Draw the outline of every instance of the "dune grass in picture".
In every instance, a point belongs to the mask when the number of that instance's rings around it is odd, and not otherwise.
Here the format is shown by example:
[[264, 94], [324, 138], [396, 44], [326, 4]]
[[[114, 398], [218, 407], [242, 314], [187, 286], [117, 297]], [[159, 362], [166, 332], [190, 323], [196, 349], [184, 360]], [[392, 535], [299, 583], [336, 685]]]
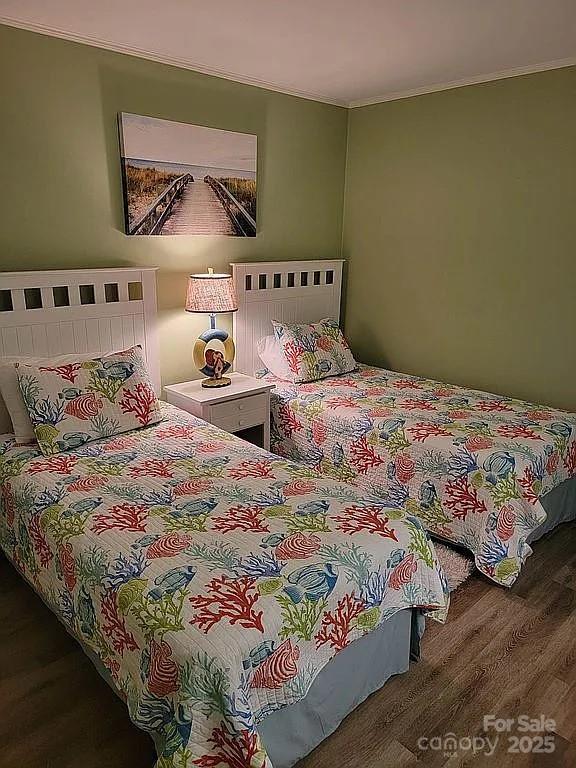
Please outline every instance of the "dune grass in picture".
[[120, 131], [126, 231], [127, 235], [215, 235], [252, 237], [256, 235], [257, 191], [256, 171], [257, 153], [257, 136], [123, 113], [119, 120]]

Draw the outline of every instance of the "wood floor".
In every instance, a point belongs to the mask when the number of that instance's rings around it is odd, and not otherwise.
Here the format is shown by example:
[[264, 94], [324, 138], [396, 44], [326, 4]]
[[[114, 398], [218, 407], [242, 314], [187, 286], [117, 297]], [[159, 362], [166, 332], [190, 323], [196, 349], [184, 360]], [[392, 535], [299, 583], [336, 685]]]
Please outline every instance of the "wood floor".
[[[565, 525], [536, 545], [536, 552], [511, 593], [474, 576], [453, 597], [450, 620], [444, 627], [430, 622], [423, 643], [423, 657], [408, 673], [390, 681], [345, 720], [336, 733], [316, 749], [298, 768], [393, 768], [418, 764], [451, 768], [458, 766], [547, 766], [573, 768], [576, 764], [576, 524]], [[125, 709], [53, 615], [16, 574], [4, 558], [0, 556], [0, 767], [5, 768], [152, 768], [155, 758], [151, 741], [131, 724]], [[492, 757], [463, 750], [449, 757], [439, 750], [420, 750], [417, 741], [453, 732], [458, 738], [482, 735], [483, 716], [490, 714], [505, 718], [545, 716], [556, 720], [553, 754], [507, 754], [507, 735], [500, 735], [500, 743]]]

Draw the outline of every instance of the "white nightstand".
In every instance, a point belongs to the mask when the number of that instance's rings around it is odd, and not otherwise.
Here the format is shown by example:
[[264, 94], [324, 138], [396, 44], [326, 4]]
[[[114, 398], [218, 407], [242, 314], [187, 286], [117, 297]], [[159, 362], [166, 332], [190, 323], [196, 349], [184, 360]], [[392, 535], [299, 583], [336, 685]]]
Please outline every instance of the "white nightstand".
[[239, 434], [251, 442], [255, 442], [268, 451], [270, 447], [270, 392], [275, 386], [261, 379], [257, 379], [238, 373], [233, 373], [231, 385], [219, 388], [203, 388], [200, 380], [165, 386], [166, 401], [228, 432]]

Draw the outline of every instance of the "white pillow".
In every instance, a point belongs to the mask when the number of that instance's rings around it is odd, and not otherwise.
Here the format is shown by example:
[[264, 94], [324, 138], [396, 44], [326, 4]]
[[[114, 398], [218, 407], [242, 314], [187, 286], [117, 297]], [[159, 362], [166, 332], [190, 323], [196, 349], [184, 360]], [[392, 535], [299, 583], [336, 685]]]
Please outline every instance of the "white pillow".
[[294, 376], [290, 369], [285, 356], [279, 343], [274, 334], [261, 338], [257, 345], [257, 351], [260, 358], [266, 367], [273, 375], [282, 380], [289, 381], [294, 381]]
[[[0, 359], [0, 393], [12, 424], [12, 431], [18, 445], [24, 445], [36, 442], [36, 438], [28, 412], [21, 395], [16, 372], [15, 363], [21, 363], [31, 365], [42, 365], [47, 364], [56, 366], [77, 361], [81, 362], [95, 358], [95, 353], [76, 354], [78, 353], [46, 358], [37, 358], [22, 356], [5, 357]], [[0, 419], [2, 415], [0, 406]], [[2, 424], [6, 429], [3, 419]]]

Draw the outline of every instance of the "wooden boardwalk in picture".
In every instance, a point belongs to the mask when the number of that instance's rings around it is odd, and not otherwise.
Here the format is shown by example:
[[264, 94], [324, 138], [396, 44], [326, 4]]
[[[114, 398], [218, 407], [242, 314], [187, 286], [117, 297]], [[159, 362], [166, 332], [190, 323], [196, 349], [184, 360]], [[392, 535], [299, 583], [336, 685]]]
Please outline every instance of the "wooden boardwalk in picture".
[[197, 180], [187, 183], [180, 197], [174, 204], [170, 214], [161, 228], [161, 235], [178, 235], [182, 234], [197, 235], [235, 235], [235, 230], [233, 224], [224, 206], [211, 186], [203, 180]]

